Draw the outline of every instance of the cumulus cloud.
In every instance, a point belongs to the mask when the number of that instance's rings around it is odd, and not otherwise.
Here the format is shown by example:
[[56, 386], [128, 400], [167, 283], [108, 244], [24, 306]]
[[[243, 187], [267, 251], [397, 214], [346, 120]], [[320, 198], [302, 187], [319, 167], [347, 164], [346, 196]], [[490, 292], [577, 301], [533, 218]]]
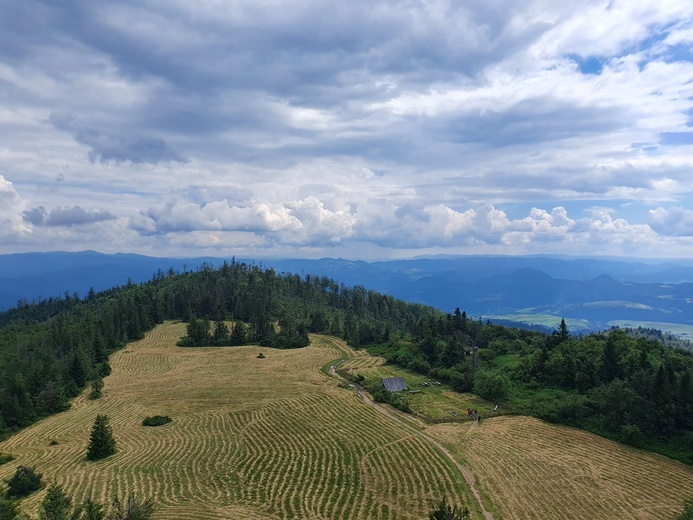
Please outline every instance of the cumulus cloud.
[[0, 235], [8, 239], [14, 239], [31, 232], [30, 227], [25, 224], [21, 217], [22, 212], [26, 204], [21, 198], [11, 182], [2, 175], [0, 175]]
[[693, 236], [693, 211], [682, 207], [674, 207], [667, 209], [660, 207], [649, 211], [649, 224], [651, 228], [661, 235], [686, 237]]
[[400, 249], [501, 247], [521, 247], [525, 253], [538, 252], [544, 243], [564, 244], [575, 253], [584, 253], [586, 247], [610, 242], [621, 244], [643, 243], [655, 236], [647, 226], [632, 224], [621, 218], [614, 218], [606, 209], [593, 209], [588, 217], [572, 218], [564, 207], [555, 207], [549, 211], [534, 207], [526, 217], [512, 219], [501, 209], [488, 204], [459, 211], [444, 204], [427, 205], [407, 204], [399, 206], [384, 200], [365, 200], [353, 207], [328, 208], [325, 202], [311, 196], [298, 201], [282, 204], [256, 201], [244, 206], [232, 205], [226, 200], [200, 204], [176, 198], [169, 199], [166, 204], [142, 212], [130, 219], [130, 227], [142, 236], [167, 236], [178, 244], [193, 243], [218, 248], [232, 243], [256, 246], [331, 247], [360, 243], [371, 243], [383, 248]]
[[351, 235], [352, 216], [347, 209], [329, 210], [320, 201], [313, 197], [306, 198], [286, 205], [261, 201], [255, 201], [245, 206], [232, 205], [226, 200], [197, 204], [176, 198], [169, 199], [164, 205], [147, 210], [132, 218], [130, 224], [133, 229], [143, 234], [157, 234], [181, 232], [220, 231], [233, 231], [254, 233], [282, 243], [293, 243], [304, 245], [314, 243], [328, 245]]
[[117, 219], [117, 216], [106, 210], [87, 210], [77, 205], [72, 207], [60, 207], [47, 211], [42, 205], [23, 212], [23, 217], [25, 221], [30, 223], [35, 226], [47, 226], [52, 227], [56, 226], [71, 227]]

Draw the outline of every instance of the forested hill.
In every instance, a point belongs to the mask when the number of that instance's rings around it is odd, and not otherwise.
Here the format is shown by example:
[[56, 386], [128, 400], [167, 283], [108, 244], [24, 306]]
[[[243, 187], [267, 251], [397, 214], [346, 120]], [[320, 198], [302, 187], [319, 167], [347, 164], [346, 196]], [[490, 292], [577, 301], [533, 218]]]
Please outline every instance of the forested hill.
[[[83, 300], [76, 294], [23, 305], [0, 314], [0, 432], [6, 433], [29, 424], [42, 416], [64, 410], [87, 383], [109, 373], [108, 355], [131, 341], [140, 339], [147, 330], [167, 319], [181, 319], [207, 327], [208, 321], [233, 320], [245, 323], [243, 341], [278, 347], [296, 346], [306, 331], [325, 332], [345, 337], [354, 345], [386, 340], [393, 331], [403, 335], [411, 324], [439, 313], [432, 308], [403, 302], [359, 287], [348, 288], [326, 278], [277, 273], [271, 270], [233, 261], [215, 269], [204, 265], [194, 272], [157, 272], [150, 281], [142, 284], [131, 284], [98, 293], [91, 291]], [[278, 334], [272, 324], [282, 325]]]
[[[0, 430], [4, 433], [20, 428], [45, 415], [61, 411], [86, 384], [109, 373], [108, 355], [164, 320], [181, 319], [189, 322], [188, 335], [181, 344], [191, 346], [253, 343], [280, 348], [305, 346], [308, 332], [328, 333], [345, 338], [354, 347], [364, 346], [399, 365], [445, 381], [460, 391], [472, 390], [486, 398], [501, 403], [503, 412], [523, 413], [584, 428], [693, 463], [693, 355], [649, 339], [631, 337], [620, 331], [572, 338], [564, 326], [550, 334], [495, 325], [468, 318], [465, 312], [446, 314], [426, 306], [406, 303], [359, 286], [349, 288], [325, 277], [290, 275], [234, 261], [215, 269], [204, 265], [194, 272], [157, 272], [147, 283], [127, 285], [80, 298], [75, 294], [24, 305], [0, 314]], [[224, 322], [234, 324], [230, 332]]]

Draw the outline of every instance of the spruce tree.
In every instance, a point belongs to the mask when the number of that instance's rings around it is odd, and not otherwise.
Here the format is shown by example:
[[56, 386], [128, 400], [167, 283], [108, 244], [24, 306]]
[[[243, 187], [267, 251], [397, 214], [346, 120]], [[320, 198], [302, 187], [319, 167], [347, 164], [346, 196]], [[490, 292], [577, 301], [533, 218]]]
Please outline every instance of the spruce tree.
[[6, 499], [0, 496], [0, 519], [5, 520], [14, 520], [19, 518], [19, 507], [17, 502], [13, 500]]
[[109, 456], [115, 453], [116, 449], [116, 444], [107, 415], [98, 414], [96, 418], [91, 432], [90, 441], [87, 452], [87, 458], [90, 460], [98, 460]]
[[66, 520], [71, 517], [72, 503], [71, 497], [65, 493], [61, 487], [54, 484], [49, 487], [46, 495], [41, 505], [39, 516], [39, 520]]
[[429, 515], [429, 520], [469, 520], [471, 517], [470, 511], [467, 507], [461, 508], [457, 506], [450, 506], [444, 496], [437, 507]]

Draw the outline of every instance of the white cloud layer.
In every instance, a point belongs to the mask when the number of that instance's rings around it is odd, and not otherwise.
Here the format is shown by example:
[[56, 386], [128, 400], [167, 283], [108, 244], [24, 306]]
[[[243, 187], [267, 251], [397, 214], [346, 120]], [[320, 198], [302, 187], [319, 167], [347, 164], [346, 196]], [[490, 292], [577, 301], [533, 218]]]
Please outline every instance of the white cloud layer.
[[308, 0], [252, 3], [201, 1], [47, 2], [0, 0], [0, 253], [70, 248], [166, 255], [222, 254], [383, 258], [429, 253], [547, 253], [690, 257], [693, 232], [693, 13], [687, 2], [676, 1], [456, 2], [441, 0], [395, 3], [382, 0], [327, 3]]

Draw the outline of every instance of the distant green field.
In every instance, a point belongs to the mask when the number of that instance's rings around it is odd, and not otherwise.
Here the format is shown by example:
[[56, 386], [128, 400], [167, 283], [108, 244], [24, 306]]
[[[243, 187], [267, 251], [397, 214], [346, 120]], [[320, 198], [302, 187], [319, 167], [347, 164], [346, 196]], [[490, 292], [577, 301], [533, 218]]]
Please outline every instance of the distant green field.
[[[491, 315], [486, 317], [491, 320], [498, 319], [513, 321], [520, 323], [539, 325], [551, 328], [557, 328], [560, 324], [562, 317], [548, 314], [534, 314], [530, 312], [520, 312], [520, 313], [504, 315]], [[590, 322], [585, 319], [565, 318], [566, 324], [568, 328], [573, 330], [580, 329], [590, 329]]]
[[656, 329], [662, 330], [663, 332], [672, 334], [683, 339], [693, 340], [693, 325], [688, 325], [675, 323], [663, 322], [619, 320], [615, 320], [608, 322], [609, 326], [636, 328], [640, 327]]
[[653, 307], [643, 304], [635, 302], [626, 301], [618, 300], [608, 300], [604, 301], [600, 301], [588, 302], [582, 305], [585, 307], [607, 308], [610, 307], [619, 307], [635, 309], [646, 310], [652, 310]]
[[[625, 327], [637, 329], [639, 327], [657, 329], [683, 339], [693, 340], [693, 325], [689, 325], [677, 323], [648, 321], [628, 320], [613, 320], [606, 323], [608, 327]], [[556, 328], [560, 325], [561, 317], [549, 314], [532, 314], [531, 312], [519, 312], [521, 313], [502, 315], [494, 315], [488, 316], [488, 319], [506, 320], [529, 325], [539, 325], [551, 328]], [[589, 320], [583, 319], [565, 318], [566, 324], [571, 331], [577, 331], [592, 330]], [[597, 302], [594, 304], [601, 303], [605, 302]]]

